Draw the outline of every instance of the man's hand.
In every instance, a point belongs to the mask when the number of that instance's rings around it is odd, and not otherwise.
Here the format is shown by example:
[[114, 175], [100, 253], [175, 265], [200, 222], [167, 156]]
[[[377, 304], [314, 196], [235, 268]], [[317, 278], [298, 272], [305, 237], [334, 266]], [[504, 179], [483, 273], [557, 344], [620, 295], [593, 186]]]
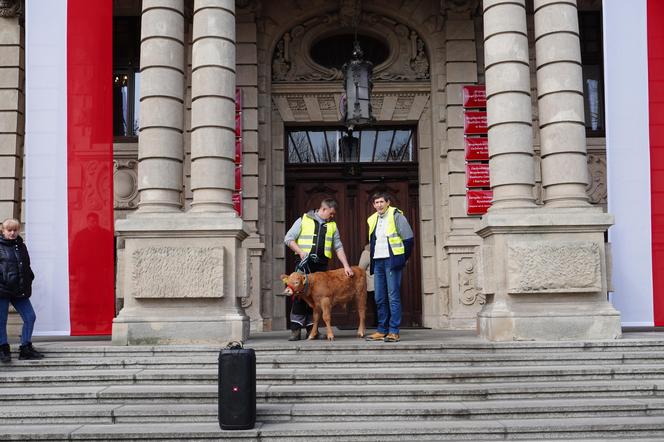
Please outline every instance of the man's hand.
[[354, 276], [354, 272], [353, 271], [349, 266], [345, 266], [344, 269], [345, 273], [348, 277], [352, 277]]
[[300, 260], [303, 261], [308, 255], [308, 253], [304, 251], [300, 250], [300, 252], [298, 252], [299, 257], [300, 255]]

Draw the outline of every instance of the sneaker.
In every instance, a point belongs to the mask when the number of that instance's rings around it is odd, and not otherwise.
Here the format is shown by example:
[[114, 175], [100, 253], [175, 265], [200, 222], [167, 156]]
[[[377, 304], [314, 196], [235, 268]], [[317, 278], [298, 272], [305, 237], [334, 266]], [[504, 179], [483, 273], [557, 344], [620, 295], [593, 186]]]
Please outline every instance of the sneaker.
[[385, 337], [386, 336], [384, 333], [376, 332], [366, 337], [365, 340], [370, 341], [382, 341]]
[[19, 360], [27, 360], [42, 359], [44, 356], [33, 347], [31, 342], [26, 344], [19, 347]]
[[383, 338], [384, 342], [398, 342], [400, 341], [400, 337], [399, 334], [393, 333], [389, 333], [388, 335]]
[[5, 363], [9, 363], [11, 360], [11, 355], [10, 348], [9, 344], [3, 344], [1, 345], [0, 346], [0, 362]]

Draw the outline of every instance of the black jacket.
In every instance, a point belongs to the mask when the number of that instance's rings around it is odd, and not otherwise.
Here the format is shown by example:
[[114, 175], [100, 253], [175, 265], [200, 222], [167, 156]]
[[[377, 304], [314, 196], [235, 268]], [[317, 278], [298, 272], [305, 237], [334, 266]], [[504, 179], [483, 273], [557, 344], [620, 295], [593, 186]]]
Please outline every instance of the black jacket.
[[10, 240], [6, 239], [0, 235], [0, 297], [7, 298], [29, 298], [31, 294], [34, 275], [30, 266], [30, 260], [28, 252], [22, 238], [19, 236], [14, 240]]

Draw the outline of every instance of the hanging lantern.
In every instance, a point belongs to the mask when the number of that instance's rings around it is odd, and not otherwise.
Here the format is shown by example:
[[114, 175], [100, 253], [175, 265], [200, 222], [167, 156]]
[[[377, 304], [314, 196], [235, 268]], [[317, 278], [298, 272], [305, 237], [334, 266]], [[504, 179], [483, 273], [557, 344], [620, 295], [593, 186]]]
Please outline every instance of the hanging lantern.
[[354, 137], [352, 130], [350, 130], [341, 137], [339, 141], [340, 152], [341, 162], [347, 162], [354, 163], [359, 162], [360, 156], [360, 150], [359, 139]]
[[345, 95], [342, 99], [341, 104], [343, 118], [343, 122], [350, 131], [355, 127], [369, 124], [375, 121], [372, 115], [372, 108], [370, 100], [373, 85], [372, 78], [373, 65], [370, 61], [363, 60], [363, 53], [357, 40], [354, 42], [353, 59], [343, 65]]

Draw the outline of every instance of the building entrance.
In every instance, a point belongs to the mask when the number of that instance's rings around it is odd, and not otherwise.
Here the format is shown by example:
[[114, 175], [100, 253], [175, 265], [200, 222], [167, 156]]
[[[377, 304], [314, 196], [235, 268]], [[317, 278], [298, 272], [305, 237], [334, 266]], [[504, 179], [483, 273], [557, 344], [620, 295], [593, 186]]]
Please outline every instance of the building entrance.
[[[338, 143], [342, 133], [337, 129], [327, 130], [294, 129], [287, 131], [288, 149], [286, 171], [286, 219], [288, 228], [296, 218], [309, 210], [317, 209], [322, 200], [330, 197], [336, 199], [340, 205], [336, 218], [345, 252], [351, 265], [357, 265], [364, 247], [368, 242], [368, 228], [366, 220], [374, 211], [370, 198], [377, 191], [387, 191], [393, 196], [393, 205], [404, 211], [415, 233], [415, 248], [403, 274], [402, 289], [403, 327], [418, 327], [422, 324], [420, 255], [419, 250], [419, 224], [418, 167], [415, 155], [414, 128], [373, 128], [353, 133], [358, 140], [357, 152], [349, 156], [340, 151]], [[334, 307], [332, 322], [335, 326], [343, 328], [357, 327], [357, 313], [354, 305]], [[374, 297], [369, 296], [366, 322], [370, 326], [376, 326]], [[294, 269], [295, 255], [287, 249], [287, 271]], [[330, 265], [330, 269], [342, 267], [335, 256]], [[287, 318], [291, 302], [287, 302]]]

